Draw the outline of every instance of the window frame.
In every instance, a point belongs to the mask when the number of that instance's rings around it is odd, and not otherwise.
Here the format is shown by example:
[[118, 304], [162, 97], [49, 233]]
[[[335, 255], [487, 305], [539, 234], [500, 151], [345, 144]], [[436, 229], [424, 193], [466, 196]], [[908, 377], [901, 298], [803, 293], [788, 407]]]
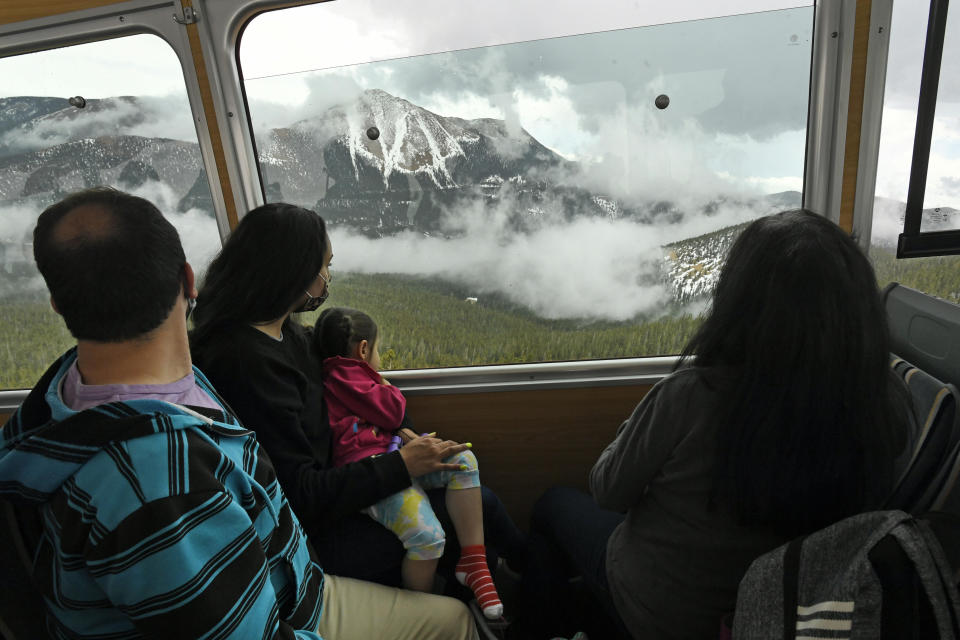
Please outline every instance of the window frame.
[[948, 12], [949, 0], [930, 0], [930, 4], [919, 92], [918, 108], [903, 230], [899, 237], [897, 249], [897, 259], [960, 254], [960, 229], [928, 232], [921, 232], [921, 226], [940, 79], [941, 66]]
[[182, 11], [180, 3], [170, 0], [163, 2], [136, 0], [16, 23], [0, 25], [0, 58], [3, 58], [147, 33], [159, 37], [171, 47], [179, 62], [195, 127], [203, 165], [207, 174], [221, 240], [229, 233], [224, 195], [220, 187], [219, 172], [216, 165], [209, 125], [203, 111], [201, 89], [186, 30], [172, 19]]
[[[221, 240], [229, 231], [223, 194], [215, 161], [209, 127], [203, 110], [200, 85], [186, 30], [174, 21], [173, 16], [181, 13], [181, 3], [170, 0], [164, 2], [136, 0], [14, 23], [0, 24], [0, 58], [4, 58], [135, 35], [147, 34], [159, 37], [169, 45], [177, 57], [183, 77], [195, 127], [203, 165], [206, 170]], [[14, 411], [30, 393], [28, 389], [2, 389], [0, 393], [0, 413]]]
[[[814, 23], [804, 171], [803, 202], [805, 207], [822, 214], [839, 211], [848, 109], [851, 65], [854, 55], [853, 28], [856, 16], [856, 0], [817, 0], [814, 7]], [[564, 386], [629, 384], [653, 382], [669, 374], [676, 366], [677, 356], [629, 357], [612, 360], [586, 360], [506, 365], [490, 365], [390, 371], [391, 380], [415, 394], [455, 393], [510, 390]], [[203, 3], [206, 19], [206, 46], [212, 47], [216, 74], [221, 78], [223, 109], [246, 116], [231, 119], [220, 131], [238, 159], [237, 176], [231, 176], [233, 183], [243, 185], [243, 203], [238, 202], [238, 210], [247, 211], [265, 203], [250, 117], [240, 72], [239, 51], [244, 27], [259, 14], [276, 9], [319, 3], [314, 1], [252, 0], [194, 0]]]

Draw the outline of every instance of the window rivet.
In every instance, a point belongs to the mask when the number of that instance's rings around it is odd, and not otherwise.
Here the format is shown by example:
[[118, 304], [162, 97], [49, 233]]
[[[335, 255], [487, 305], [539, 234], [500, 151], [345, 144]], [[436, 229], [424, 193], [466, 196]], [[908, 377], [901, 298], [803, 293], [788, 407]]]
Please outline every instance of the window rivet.
[[839, 36], [839, 32], [835, 31], [831, 34], [832, 39], [833, 38], [837, 38]]

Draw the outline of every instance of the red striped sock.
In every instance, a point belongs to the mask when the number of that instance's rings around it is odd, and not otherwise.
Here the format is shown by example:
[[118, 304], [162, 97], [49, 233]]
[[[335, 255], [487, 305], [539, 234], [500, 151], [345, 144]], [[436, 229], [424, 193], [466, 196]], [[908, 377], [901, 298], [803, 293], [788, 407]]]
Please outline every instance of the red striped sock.
[[466, 585], [472, 590], [485, 617], [489, 619], [497, 619], [501, 617], [503, 611], [503, 607], [489, 571], [486, 560], [485, 545], [462, 546], [460, 559], [455, 569], [455, 576], [460, 583]]

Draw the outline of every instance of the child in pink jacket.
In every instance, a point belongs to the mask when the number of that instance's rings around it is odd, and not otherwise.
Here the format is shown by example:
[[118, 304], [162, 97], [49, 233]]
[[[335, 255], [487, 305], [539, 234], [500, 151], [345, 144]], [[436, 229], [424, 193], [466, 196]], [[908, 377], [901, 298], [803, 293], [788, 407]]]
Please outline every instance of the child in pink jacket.
[[[324, 395], [334, 439], [333, 464], [339, 466], [388, 451], [405, 415], [405, 397], [378, 373], [380, 363], [377, 326], [366, 313], [349, 308], [330, 308], [319, 315], [314, 328], [313, 349], [323, 364]], [[455, 569], [457, 579], [472, 589], [485, 616], [492, 619], [500, 618], [503, 608], [486, 563], [483, 531], [479, 474], [476, 458], [472, 452], [466, 450], [443, 461], [459, 465], [459, 471], [436, 471], [413, 479], [410, 487], [367, 508], [363, 511], [396, 534], [407, 550], [401, 568], [403, 583], [407, 589], [430, 591], [438, 561], [444, 550], [445, 533], [431, 506], [424, 489], [446, 487], [446, 504], [461, 545], [461, 557]]]

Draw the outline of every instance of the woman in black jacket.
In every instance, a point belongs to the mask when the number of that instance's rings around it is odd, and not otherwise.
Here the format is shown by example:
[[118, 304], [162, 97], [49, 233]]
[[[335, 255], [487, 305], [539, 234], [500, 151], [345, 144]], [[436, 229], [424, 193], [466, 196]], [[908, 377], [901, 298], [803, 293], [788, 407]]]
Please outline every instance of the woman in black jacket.
[[[221, 251], [208, 268], [195, 312], [191, 344], [193, 359], [247, 427], [256, 431], [258, 440], [271, 457], [280, 482], [327, 572], [397, 586], [400, 582], [399, 568], [405, 550], [394, 535], [359, 510], [409, 486], [412, 478], [447, 467], [442, 460], [466, 447], [458, 443], [418, 436], [398, 451], [335, 468], [331, 463], [331, 434], [324, 408], [319, 366], [309, 347], [311, 330], [293, 319], [292, 314], [316, 309], [329, 294], [332, 247], [322, 219], [314, 212], [291, 204], [267, 204], [248, 213], [229, 237]], [[484, 524], [489, 548], [518, 554], [524, 539], [495, 495], [484, 488]], [[460, 549], [451, 535], [439, 569], [451, 572]], [[445, 512], [441, 489], [433, 506], [449, 532], [453, 531]]]

